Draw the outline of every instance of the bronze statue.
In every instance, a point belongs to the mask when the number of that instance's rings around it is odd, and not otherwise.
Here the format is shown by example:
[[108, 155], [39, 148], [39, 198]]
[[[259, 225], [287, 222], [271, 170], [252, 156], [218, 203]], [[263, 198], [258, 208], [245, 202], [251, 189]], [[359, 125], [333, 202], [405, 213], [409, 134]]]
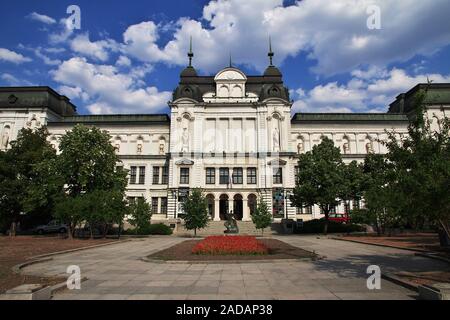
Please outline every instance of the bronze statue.
[[237, 225], [237, 222], [234, 215], [232, 209], [230, 212], [226, 213], [226, 217], [227, 219], [224, 225], [226, 227], [226, 231], [225, 229], [224, 233], [239, 233], [239, 229]]

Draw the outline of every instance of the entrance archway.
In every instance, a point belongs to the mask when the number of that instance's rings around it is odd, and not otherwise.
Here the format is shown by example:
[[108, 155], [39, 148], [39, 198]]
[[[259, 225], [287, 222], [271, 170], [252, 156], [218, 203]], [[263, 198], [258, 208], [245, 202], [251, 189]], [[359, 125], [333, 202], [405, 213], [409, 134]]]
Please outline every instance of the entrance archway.
[[215, 199], [213, 194], [209, 194], [206, 196], [207, 204], [207, 208], [209, 216], [213, 219], [215, 214], [214, 210], [215, 208]]
[[219, 215], [221, 220], [226, 220], [226, 214], [228, 211], [228, 199], [229, 199], [228, 195], [224, 194], [222, 194], [219, 199]]
[[236, 220], [242, 220], [243, 216], [243, 199], [242, 195], [238, 194], [236, 194], [233, 199], [233, 212], [235, 216]]

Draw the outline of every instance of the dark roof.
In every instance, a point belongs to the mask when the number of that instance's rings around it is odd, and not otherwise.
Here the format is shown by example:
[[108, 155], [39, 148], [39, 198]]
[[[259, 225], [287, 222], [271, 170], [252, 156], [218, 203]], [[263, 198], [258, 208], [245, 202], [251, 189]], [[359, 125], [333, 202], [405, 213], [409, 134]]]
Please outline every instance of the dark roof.
[[319, 122], [382, 122], [406, 122], [409, 120], [405, 114], [383, 113], [297, 113], [291, 118], [291, 123]]
[[31, 86], [27, 87], [0, 87], [0, 108], [23, 108], [40, 107], [38, 108], [46, 107], [50, 109], [61, 116], [76, 114], [76, 106], [70, 102], [70, 99], [63, 95], [59, 94], [51, 88], [47, 86]]
[[[263, 75], [259, 75], [247, 76], [246, 87], [246, 92], [252, 92], [258, 95], [260, 102], [270, 97], [277, 97], [289, 101], [289, 91], [284, 85], [281, 72], [275, 66], [269, 66]], [[187, 67], [180, 73], [180, 82], [173, 92], [173, 101], [183, 97], [193, 99], [199, 102], [203, 102], [203, 95], [208, 92], [216, 92], [216, 84], [214, 80], [214, 76], [199, 76], [193, 67]]]
[[422, 90], [427, 90], [427, 94], [425, 98], [424, 103], [428, 105], [439, 105], [450, 104], [450, 83], [434, 83], [428, 84], [422, 83], [418, 84], [405, 93], [399, 94], [396, 98], [396, 100], [389, 105], [389, 113], [410, 113], [414, 108], [415, 100], [415, 94]]
[[170, 124], [170, 117], [166, 114], [116, 114], [114, 115], [83, 115], [69, 116], [65, 117], [60, 121], [53, 122], [49, 122], [49, 126], [56, 125], [61, 125], [81, 123], [86, 124], [118, 124], [122, 125], [128, 123], [136, 125], [137, 124], [154, 124], [152, 125], [161, 124]]

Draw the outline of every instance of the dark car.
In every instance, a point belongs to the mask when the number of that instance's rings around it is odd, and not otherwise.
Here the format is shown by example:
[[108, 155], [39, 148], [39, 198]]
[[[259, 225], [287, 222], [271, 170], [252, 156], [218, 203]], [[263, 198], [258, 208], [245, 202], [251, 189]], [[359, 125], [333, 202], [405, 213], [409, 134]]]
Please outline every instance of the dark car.
[[57, 220], [53, 220], [48, 223], [49, 224], [44, 225], [40, 225], [35, 228], [35, 232], [39, 234], [56, 233], [66, 233], [68, 228], [66, 224], [61, 223]]

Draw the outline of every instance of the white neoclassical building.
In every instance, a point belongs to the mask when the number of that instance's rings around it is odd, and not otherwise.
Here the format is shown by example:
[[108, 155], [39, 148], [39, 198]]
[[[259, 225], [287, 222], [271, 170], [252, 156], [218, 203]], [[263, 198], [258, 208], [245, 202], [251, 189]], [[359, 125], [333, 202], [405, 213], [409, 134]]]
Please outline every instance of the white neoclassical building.
[[[298, 113], [291, 115], [291, 102], [280, 71], [270, 63], [263, 75], [251, 76], [231, 66], [219, 71], [215, 76], [200, 76], [190, 64], [180, 73], [180, 81], [173, 94], [173, 100], [169, 102], [170, 114], [78, 115], [75, 107], [67, 97], [60, 95], [49, 87], [0, 87], [0, 149], [10, 148], [10, 141], [16, 138], [19, 130], [25, 127], [32, 128], [46, 125], [50, 133], [49, 141], [57, 150], [60, 137], [78, 123], [95, 126], [108, 131], [123, 166], [129, 170], [127, 196], [131, 198], [144, 197], [152, 205], [154, 220], [176, 221], [182, 214], [181, 203], [192, 188], [203, 187], [208, 200], [208, 209], [212, 220], [223, 220], [227, 211], [232, 210], [238, 219], [248, 221], [257, 203], [262, 197], [271, 208], [275, 219], [286, 217], [308, 220], [322, 216], [318, 207], [296, 208], [291, 206], [288, 196], [295, 184], [297, 154], [307, 152], [326, 135], [341, 149], [345, 162], [362, 161], [367, 153], [385, 153], [386, 149], [381, 142], [387, 137], [386, 130], [394, 130], [399, 134], [406, 134], [408, 118], [411, 114], [414, 94], [426, 85], [419, 84], [406, 93], [400, 94], [390, 106], [388, 113], [353, 113], [347, 114], [325, 113]], [[427, 100], [429, 118], [448, 116], [450, 105], [450, 84], [431, 84]], [[350, 209], [343, 205], [336, 208], [336, 212], [343, 212]]]

